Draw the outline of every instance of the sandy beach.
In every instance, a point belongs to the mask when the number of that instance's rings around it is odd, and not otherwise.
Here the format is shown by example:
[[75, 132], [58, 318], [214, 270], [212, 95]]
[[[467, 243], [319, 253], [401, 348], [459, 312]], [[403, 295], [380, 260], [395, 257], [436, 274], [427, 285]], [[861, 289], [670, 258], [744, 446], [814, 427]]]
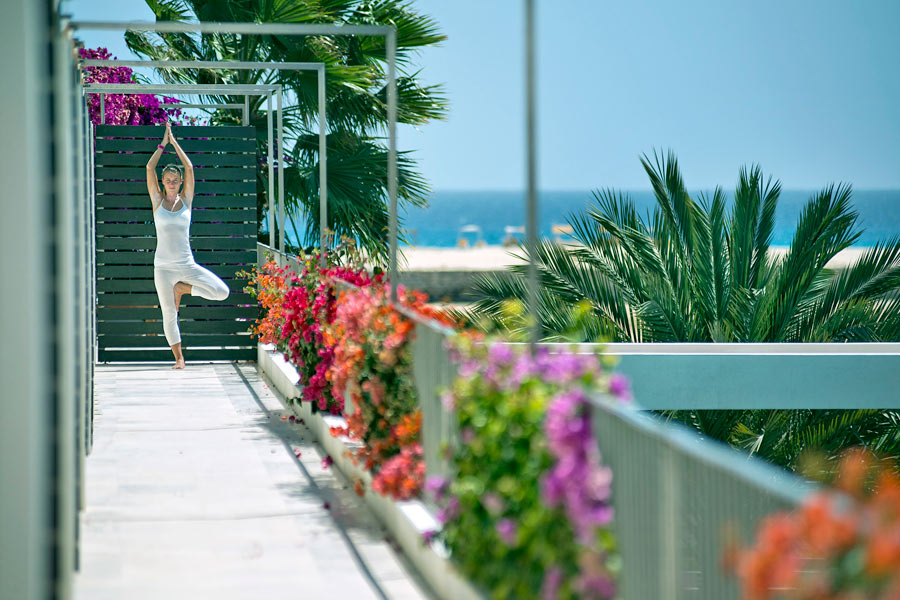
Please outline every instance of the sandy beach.
[[[410, 271], [490, 271], [501, 270], [510, 265], [520, 262], [512, 256], [510, 252], [518, 252], [517, 249], [498, 246], [485, 246], [468, 248], [408, 247], [403, 249], [407, 264], [400, 268]], [[856, 261], [869, 248], [861, 247], [853, 247], [842, 251], [826, 265], [830, 268], [842, 268]], [[771, 247], [770, 253], [774, 256], [780, 256], [787, 253], [788, 247]]]

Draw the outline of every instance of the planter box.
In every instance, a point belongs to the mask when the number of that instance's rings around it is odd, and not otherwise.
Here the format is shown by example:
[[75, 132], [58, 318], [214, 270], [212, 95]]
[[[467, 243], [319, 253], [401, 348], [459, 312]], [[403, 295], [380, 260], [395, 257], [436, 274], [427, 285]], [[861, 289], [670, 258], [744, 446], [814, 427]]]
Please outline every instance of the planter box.
[[297, 385], [299, 377], [296, 371], [272, 345], [258, 344], [258, 368], [268, 381], [286, 410], [303, 419], [317, 441], [333, 459], [335, 467], [351, 482], [362, 480], [366, 490], [364, 497], [366, 503], [435, 593], [444, 600], [472, 600], [484, 597], [476, 588], [459, 574], [442, 545], [435, 543], [426, 546], [423, 540], [424, 532], [440, 530], [440, 524], [428, 506], [420, 500], [396, 501], [383, 497], [372, 491], [370, 473], [350, 460], [349, 450], [358, 446], [358, 442], [345, 438], [337, 438], [331, 435], [330, 428], [347, 426], [344, 417], [312, 412], [309, 403], [291, 402], [301, 397]]

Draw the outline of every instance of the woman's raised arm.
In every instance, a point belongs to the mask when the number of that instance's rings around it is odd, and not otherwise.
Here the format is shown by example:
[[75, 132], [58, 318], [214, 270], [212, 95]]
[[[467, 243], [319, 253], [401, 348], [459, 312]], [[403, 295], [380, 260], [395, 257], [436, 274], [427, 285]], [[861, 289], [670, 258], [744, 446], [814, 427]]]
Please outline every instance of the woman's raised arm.
[[187, 155], [179, 145], [171, 131], [170, 123], [167, 123], [167, 134], [170, 142], [175, 149], [176, 153], [181, 161], [184, 169], [184, 178], [182, 192], [182, 197], [184, 204], [191, 206], [194, 193], [194, 177], [193, 166]]
[[147, 174], [147, 180], [148, 192], [150, 196], [152, 208], [155, 210], [159, 201], [161, 201], [158, 179], [155, 170], [163, 151], [164, 146], [169, 140], [168, 127], [161, 143], [157, 148], [152, 155], [146, 166]]

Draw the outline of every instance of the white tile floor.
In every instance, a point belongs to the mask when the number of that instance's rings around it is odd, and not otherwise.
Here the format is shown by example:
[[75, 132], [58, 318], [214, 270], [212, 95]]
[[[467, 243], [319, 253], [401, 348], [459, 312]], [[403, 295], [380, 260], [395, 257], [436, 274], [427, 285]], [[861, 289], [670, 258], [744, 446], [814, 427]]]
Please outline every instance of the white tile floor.
[[[184, 372], [153, 364], [100, 365], [96, 367], [94, 448], [86, 464], [86, 508], [81, 517], [81, 569], [76, 578], [76, 600], [209, 599], [424, 598], [429, 596], [402, 558], [392, 549], [370, 511], [334, 471], [321, 468], [322, 453], [304, 427], [281, 421], [278, 402], [259, 377], [254, 363], [189, 364]], [[299, 462], [293, 454], [298, 448], [302, 452]]]

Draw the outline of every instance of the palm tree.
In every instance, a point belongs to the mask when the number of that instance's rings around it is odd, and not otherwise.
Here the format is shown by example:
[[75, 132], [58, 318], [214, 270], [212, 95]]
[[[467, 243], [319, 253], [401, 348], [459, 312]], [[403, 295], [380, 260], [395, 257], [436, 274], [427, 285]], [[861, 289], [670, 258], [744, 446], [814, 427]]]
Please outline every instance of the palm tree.
[[[386, 261], [387, 224], [386, 72], [384, 40], [380, 37], [274, 36], [219, 34], [164, 34], [128, 32], [125, 40], [133, 53], [157, 60], [214, 60], [323, 62], [326, 66], [328, 138], [328, 227], [339, 238], [344, 235], [354, 238], [379, 263]], [[412, 59], [418, 49], [445, 40], [434, 21], [414, 11], [409, 3], [395, 0], [233, 0], [226, 2], [210, 0], [145, 0], [159, 21], [179, 21], [365, 24], [394, 24], [397, 29], [397, 59], [398, 123], [418, 125], [446, 116], [447, 104], [440, 86], [423, 86], [417, 81], [418, 71], [412, 71]], [[315, 245], [319, 239], [317, 97], [315, 73], [261, 70], [160, 69], [157, 74], [169, 83], [234, 83], [283, 84], [289, 101], [284, 108], [285, 160], [285, 206], [290, 222], [306, 222], [302, 231], [291, 231], [299, 244]], [[401, 206], [425, 206], [430, 189], [407, 151], [398, 153], [398, 198]], [[251, 124], [258, 128], [261, 157], [265, 157], [266, 115], [264, 97], [251, 97]], [[258, 169], [259, 218], [266, 213], [267, 168]], [[204, 100], [217, 103], [242, 103], [243, 97], [205, 95]], [[212, 124], [236, 122], [235, 116], [215, 111]]]
[[[798, 342], [897, 341], [900, 337], [900, 236], [867, 250], [855, 263], [840, 271], [825, 268], [830, 259], [860, 238], [856, 214], [851, 205], [851, 187], [830, 185], [810, 198], [801, 213], [788, 253], [776, 258], [769, 253], [781, 183], [764, 177], [759, 166], [741, 169], [730, 212], [720, 187], [694, 201], [686, 190], [674, 155], [641, 158], [657, 202], [651, 214], [641, 216], [628, 196], [608, 189], [594, 192], [596, 204], [585, 213], [570, 216], [575, 244], [566, 246], [544, 241], [536, 250], [542, 301], [540, 316], [546, 340], [572, 339], [573, 324], [577, 325], [575, 341], [680, 342]], [[666, 415], [689, 423], [709, 437], [724, 440], [785, 466], [797, 466], [803, 448], [817, 447], [832, 458], [845, 445], [860, 444], [900, 457], [900, 413], [877, 411], [732, 411], [673, 411]], [[519, 334], [526, 321], [503, 318], [503, 302], [509, 298], [525, 301], [525, 266], [518, 266], [501, 276], [482, 276], [475, 284], [479, 297], [468, 318]], [[572, 320], [570, 307], [579, 303], [590, 306], [590, 319]]]
[[[584, 342], [602, 337], [610, 341], [651, 342], [769, 342], [888, 341], [900, 339], [900, 236], [869, 249], [852, 265], [840, 271], [825, 269], [829, 260], [855, 242], [861, 234], [851, 202], [851, 187], [830, 185], [812, 197], [802, 211], [788, 253], [775, 259], [769, 253], [781, 183], [764, 177], [758, 166], [741, 169], [730, 214], [726, 214], [726, 195], [720, 187], [694, 201], [685, 187], [674, 155], [641, 157], [657, 202], [650, 215], [640, 216], [630, 197], [611, 190], [594, 191], [596, 204], [585, 213], [570, 216], [575, 245], [567, 246], [545, 241], [536, 250], [543, 302], [540, 315], [547, 340], [558, 339], [571, 325], [566, 308], [584, 300], [591, 304], [593, 317], [580, 333]], [[506, 298], [525, 299], [525, 266], [516, 266], [503, 276], [489, 275], [478, 278], [476, 288], [479, 298], [472, 308], [473, 317], [497, 322], [498, 309]]]

